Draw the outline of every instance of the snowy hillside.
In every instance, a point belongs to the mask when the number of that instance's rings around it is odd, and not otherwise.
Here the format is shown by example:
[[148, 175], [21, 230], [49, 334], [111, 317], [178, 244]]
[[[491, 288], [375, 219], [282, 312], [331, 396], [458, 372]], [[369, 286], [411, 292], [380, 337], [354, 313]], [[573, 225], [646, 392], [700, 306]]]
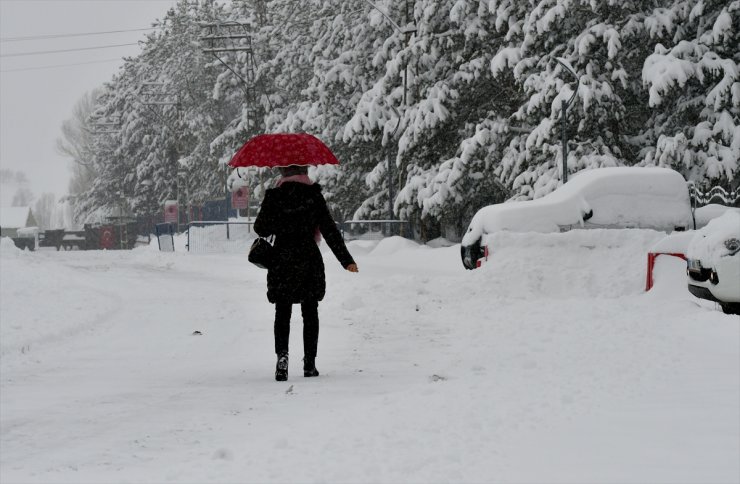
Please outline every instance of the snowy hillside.
[[300, 311], [294, 308], [289, 382], [273, 381], [272, 307], [265, 298], [265, 272], [250, 265], [243, 254], [207, 255], [156, 252], [156, 245], [127, 252], [21, 252], [2, 242], [0, 278], [0, 482], [87, 483], [128, 482], [338, 482], [737, 483], [740, 479], [740, 321], [687, 294], [682, 261], [658, 258], [656, 289], [644, 294], [646, 250], [663, 236], [656, 231], [592, 231], [561, 234], [511, 234], [495, 239], [492, 259], [480, 271], [464, 271], [459, 260], [459, 246], [432, 249], [400, 239], [350, 242], [361, 273], [349, 274], [325, 251], [329, 295], [320, 306], [319, 379], [304, 379], [300, 373], [302, 353]]

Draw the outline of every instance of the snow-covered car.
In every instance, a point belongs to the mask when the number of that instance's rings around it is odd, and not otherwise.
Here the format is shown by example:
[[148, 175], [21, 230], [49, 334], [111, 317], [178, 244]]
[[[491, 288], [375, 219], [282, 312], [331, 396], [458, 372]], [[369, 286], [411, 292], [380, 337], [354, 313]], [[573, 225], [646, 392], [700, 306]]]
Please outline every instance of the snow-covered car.
[[717, 302], [721, 305], [723, 312], [730, 314], [740, 314], [740, 209], [727, 210], [723, 215], [712, 220], [704, 227], [696, 232], [689, 245], [687, 253], [688, 290], [697, 297]]
[[500, 231], [529, 232], [554, 232], [565, 231], [575, 228], [643, 228], [670, 232], [674, 230], [688, 230], [694, 227], [687, 184], [682, 175], [674, 170], [663, 168], [633, 167], [612, 167], [581, 171], [565, 184], [549, 194], [536, 200], [507, 202], [484, 207], [475, 214], [462, 240], [461, 255], [463, 265], [468, 269], [475, 269], [491, 250], [486, 241], [487, 236]]

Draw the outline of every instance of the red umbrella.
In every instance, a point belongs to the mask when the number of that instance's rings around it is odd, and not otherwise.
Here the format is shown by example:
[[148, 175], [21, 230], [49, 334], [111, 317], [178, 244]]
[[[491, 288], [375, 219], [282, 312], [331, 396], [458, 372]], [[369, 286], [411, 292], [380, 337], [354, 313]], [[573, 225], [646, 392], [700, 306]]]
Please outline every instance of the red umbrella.
[[309, 134], [301, 133], [281, 133], [279, 134], [264, 134], [256, 136], [247, 142], [242, 147], [229, 162], [229, 167], [283, 167], [293, 165], [303, 166], [308, 165], [339, 164], [338, 160], [327, 146], [317, 138]]

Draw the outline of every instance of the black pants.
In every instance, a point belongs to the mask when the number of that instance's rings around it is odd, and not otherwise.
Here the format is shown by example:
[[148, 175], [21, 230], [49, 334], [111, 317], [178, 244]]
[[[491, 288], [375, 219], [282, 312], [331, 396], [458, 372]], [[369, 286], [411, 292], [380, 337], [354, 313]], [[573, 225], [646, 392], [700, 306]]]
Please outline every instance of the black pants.
[[[301, 303], [301, 308], [303, 320], [303, 332], [304, 356], [308, 358], [316, 358], [319, 329], [318, 306], [318, 301], [305, 301]], [[275, 307], [276, 312], [275, 315], [274, 332], [275, 338], [275, 354], [288, 353], [289, 345], [290, 323], [292, 311], [292, 303], [276, 302]]]

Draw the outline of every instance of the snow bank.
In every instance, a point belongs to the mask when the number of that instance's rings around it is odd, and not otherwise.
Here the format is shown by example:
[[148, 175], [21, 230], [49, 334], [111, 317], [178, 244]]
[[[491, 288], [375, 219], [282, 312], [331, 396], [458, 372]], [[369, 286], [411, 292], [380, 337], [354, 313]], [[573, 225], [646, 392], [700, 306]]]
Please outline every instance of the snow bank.
[[574, 299], [587, 297], [612, 298], [641, 294], [644, 289], [647, 251], [666, 234], [651, 230], [617, 230], [596, 229], [586, 231], [582, 230], [550, 234], [534, 233], [498, 232], [487, 237], [486, 242], [489, 249], [489, 260], [480, 268], [484, 278], [480, 281], [492, 295], [519, 298], [570, 298]]
[[7, 258], [11, 258], [18, 257], [22, 252], [15, 244], [11, 237], [2, 237], [0, 240], [0, 255], [3, 259]]
[[649, 250], [650, 252], [659, 253], [671, 253], [686, 254], [689, 244], [696, 232], [694, 231], [687, 231], [683, 232], [675, 232], [667, 236], [652, 246]]
[[372, 256], [386, 256], [398, 253], [405, 250], [417, 249], [421, 246], [414, 241], [398, 236], [395, 236], [382, 239], [370, 253]]
[[189, 238], [187, 234], [179, 235], [175, 245], [176, 250], [186, 249], [182, 243], [189, 244], [189, 252], [194, 253], [246, 253], [257, 235], [249, 224], [234, 224], [230, 225], [222, 224], [213, 224], [215, 225], [196, 226], [192, 225], [189, 229]]
[[426, 245], [431, 248], [435, 248], [450, 247], [456, 245], [456, 243], [449, 240], [443, 237], [438, 237], [427, 242]]
[[692, 227], [689, 196], [685, 180], [678, 172], [663, 168], [641, 168], [619, 167], [615, 168], [602, 168], [582, 171], [557, 190], [539, 199], [528, 201], [516, 201], [484, 207], [475, 214], [462, 241], [463, 245], [469, 245], [480, 239], [482, 235], [506, 230], [520, 232], [559, 232], [561, 228], [584, 227], [600, 227], [604, 228], [633, 227], [661, 230], [671, 230], [675, 227]]
[[653, 286], [647, 294], [652, 298], [657, 299], [680, 300], [686, 300], [688, 292], [687, 288], [686, 265], [686, 261], [678, 257], [670, 256], [660, 256], [655, 259], [655, 264], [653, 268]]
[[[372, 251], [378, 244], [381, 240], [363, 240], [359, 239], [346, 242], [346, 245], [348, 249], [353, 256], [358, 255], [365, 255]], [[320, 246], [322, 252], [331, 252], [331, 251], [327, 244], [323, 240]]]

